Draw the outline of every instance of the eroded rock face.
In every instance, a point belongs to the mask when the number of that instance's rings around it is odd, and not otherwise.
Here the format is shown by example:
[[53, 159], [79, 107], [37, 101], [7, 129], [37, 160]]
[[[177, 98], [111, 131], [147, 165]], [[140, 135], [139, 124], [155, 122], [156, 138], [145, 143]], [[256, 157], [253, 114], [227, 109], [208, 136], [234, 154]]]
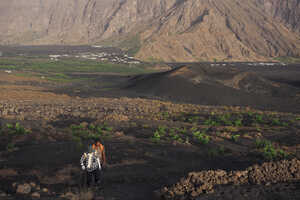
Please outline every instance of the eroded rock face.
[[257, 0], [258, 4], [262, 5], [264, 6], [264, 10], [270, 14], [273, 17], [281, 22], [282, 22], [289, 28], [295, 31], [300, 32], [300, 0], [287, 0], [289, 1], [283, 0]]
[[5, 44], [15, 43], [16, 44], [79, 44], [92, 43], [97, 40], [105, 39], [109, 37], [115, 36], [132, 31], [134, 27], [143, 24], [149, 20], [159, 16], [173, 4], [176, 0], [157, 0], [153, 1], [135, 0], [84, 0], [80, 1], [76, 0], [46, 0], [42, 1], [38, 0], [13, 0], [11, 1], [0, 1], [0, 8], [1, 17], [0, 22], [0, 43]]
[[[299, 34], [287, 29], [281, 22], [271, 17], [271, 13], [275, 8], [271, 8], [270, 12], [265, 12], [265, 5], [254, 1], [226, 0], [222, 1], [214, 0], [187, 0], [170, 10], [156, 22], [156, 24], [142, 34], [142, 37], [144, 42], [140, 51], [137, 56], [142, 59], [147, 59], [150, 55], [157, 60], [180, 61], [189, 61], [214, 60], [262, 60], [267, 57], [273, 57], [287, 55], [300, 55], [300, 45]], [[275, 9], [281, 10], [280, 4]]]
[[153, 0], [63, 0], [12, 0], [0, 2], [0, 44], [82, 44], [93, 43], [108, 39], [115, 41], [124, 36], [131, 37], [140, 34], [141, 47], [136, 56], [141, 59], [148, 60], [180, 61], [227, 60], [266, 60], [271, 57], [284, 56], [300, 56], [300, 0], [243, 0]]

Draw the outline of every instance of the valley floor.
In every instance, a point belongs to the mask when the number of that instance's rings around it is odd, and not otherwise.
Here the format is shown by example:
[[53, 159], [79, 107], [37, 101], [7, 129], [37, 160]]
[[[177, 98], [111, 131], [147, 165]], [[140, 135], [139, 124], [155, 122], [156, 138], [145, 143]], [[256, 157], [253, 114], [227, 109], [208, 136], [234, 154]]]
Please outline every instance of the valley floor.
[[[17, 75], [1, 71], [0, 77], [0, 199], [103, 199], [107, 200], [176, 199], [292, 199], [300, 199], [300, 112], [290, 112], [271, 110], [267, 111], [247, 106], [225, 105], [199, 105], [180, 102], [175, 103], [161, 98], [143, 98], [143, 94], [122, 90], [111, 90], [106, 87], [99, 89], [95, 85], [73, 84], [66, 82], [55, 82], [36, 76]], [[103, 172], [103, 180], [101, 186], [88, 189], [84, 188], [81, 183], [82, 172], [79, 163], [82, 152], [86, 150], [88, 142], [94, 138], [101, 138], [105, 146], [108, 163]], [[109, 78], [103, 76], [100, 82], [105, 78], [109, 80], [114, 78], [114, 84], [122, 84], [131, 79], [131, 76], [110, 74]], [[102, 91], [103, 95], [96, 96]]]

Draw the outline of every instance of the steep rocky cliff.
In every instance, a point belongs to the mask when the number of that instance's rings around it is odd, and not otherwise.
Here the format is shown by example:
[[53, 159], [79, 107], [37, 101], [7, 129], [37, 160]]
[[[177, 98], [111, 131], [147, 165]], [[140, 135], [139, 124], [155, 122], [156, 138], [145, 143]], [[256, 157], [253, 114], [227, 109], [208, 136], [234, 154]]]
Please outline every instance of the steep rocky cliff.
[[270, 57], [283, 56], [300, 56], [300, 0], [203, 0], [75, 0], [2, 0], [0, 4], [0, 44], [90, 44], [106, 40], [117, 40], [123, 36], [129, 37], [135, 35], [140, 47], [136, 55], [139, 59], [150, 60], [181, 61], [220, 60], [265, 60]]

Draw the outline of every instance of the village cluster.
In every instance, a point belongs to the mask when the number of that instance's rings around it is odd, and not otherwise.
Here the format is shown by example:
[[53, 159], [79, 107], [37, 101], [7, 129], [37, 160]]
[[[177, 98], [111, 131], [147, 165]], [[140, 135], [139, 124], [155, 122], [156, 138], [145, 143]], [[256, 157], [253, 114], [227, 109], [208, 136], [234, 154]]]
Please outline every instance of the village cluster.
[[84, 59], [101, 61], [104, 62], [110, 62], [122, 64], [139, 64], [142, 62], [138, 60], [137, 60], [133, 57], [130, 56], [126, 54], [113, 53], [103, 52], [92, 52], [94, 53], [88, 52], [84, 52], [86, 53], [80, 53], [76, 55], [62, 54], [64, 55], [49, 55], [50, 60], [57, 61], [62, 58], [68, 58], [72, 57]]

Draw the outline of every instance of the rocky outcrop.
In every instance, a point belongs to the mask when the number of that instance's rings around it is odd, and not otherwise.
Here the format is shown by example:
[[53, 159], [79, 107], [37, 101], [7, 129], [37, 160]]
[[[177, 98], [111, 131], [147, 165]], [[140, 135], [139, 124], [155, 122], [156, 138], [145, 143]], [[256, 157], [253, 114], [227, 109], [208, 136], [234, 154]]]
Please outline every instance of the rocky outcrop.
[[250, 167], [245, 170], [241, 171], [235, 171], [227, 172], [223, 170], [212, 170], [199, 172], [195, 172], [189, 173], [188, 178], [182, 179], [176, 184], [169, 188], [165, 187], [157, 195], [161, 195], [162, 199], [194, 199], [201, 194], [206, 193], [213, 193], [215, 185], [223, 185], [230, 184], [228, 185], [258, 184], [268, 185], [276, 183], [292, 181], [300, 181], [300, 160], [294, 159], [289, 161], [285, 160], [282, 161], [265, 163], [261, 166], [255, 165]]
[[145, 60], [184, 61], [223, 60], [266, 60], [271, 57], [284, 56], [300, 56], [299, 15], [299, 0], [286, 1], [282, 0], [250, 0], [246, 1], [234, 0], [154, 0], [150, 1], [146, 0], [57, 0], [13, 0], [0, 2], [0, 44], [84, 44], [95, 43], [106, 40], [113, 41], [132, 38], [127, 45], [137, 45], [132, 43], [140, 43], [140, 48], [136, 48], [138, 58]]

